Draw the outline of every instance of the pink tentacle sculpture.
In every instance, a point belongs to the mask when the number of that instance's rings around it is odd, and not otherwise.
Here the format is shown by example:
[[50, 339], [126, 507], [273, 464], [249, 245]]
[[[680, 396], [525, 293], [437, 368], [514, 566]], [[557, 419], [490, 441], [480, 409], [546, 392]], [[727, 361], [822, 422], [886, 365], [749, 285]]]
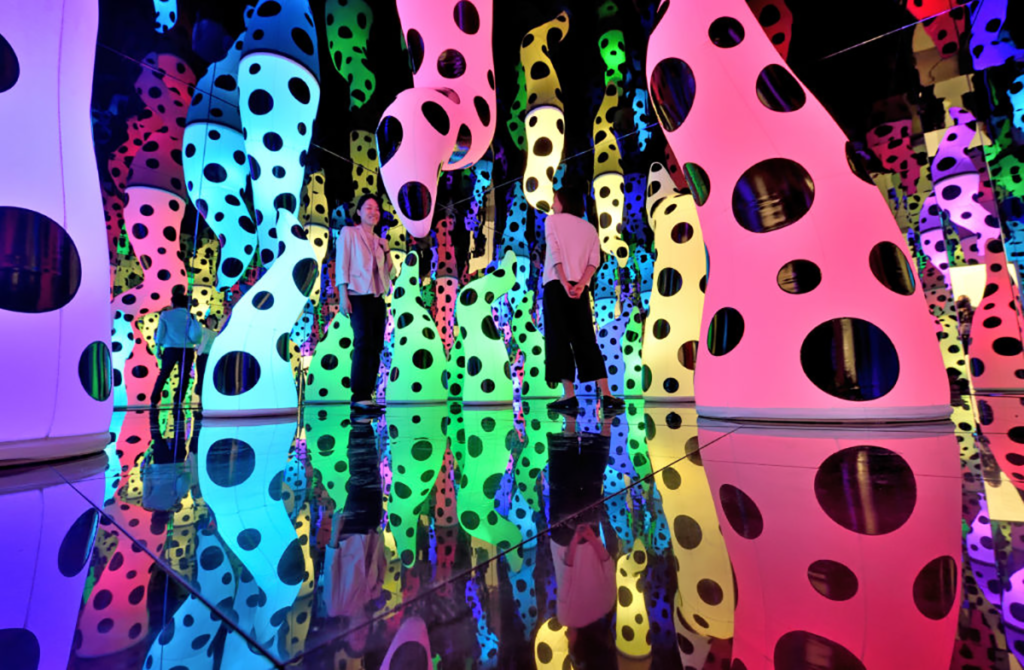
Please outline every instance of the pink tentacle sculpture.
[[[710, 260], [702, 329], [705, 344], [699, 348], [695, 394], [699, 413], [720, 418], [827, 420], [904, 420], [946, 417], [950, 412], [946, 382], [933, 328], [908, 260], [905, 242], [877, 188], [854, 175], [845, 156], [846, 136], [818, 101], [792, 75], [742, 0], [711, 3], [671, 2], [649, 40], [647, 71], [653, 105], [696, 201]], [[728, 128], [729, 151], [722, 150], [722, 128]], [[774, 389], [768, 395], [759, 382]]]
[[492, 49], [492, 0], [398, 0], [398, 10], [412, 63], [414, 88], [402, 92], [386, 110], [377, 130], [377, 140], [382, 179], [390, 199], [397, 204], [400, 220], [414, 238], [430, 233], [439, 171], [461, 170], [474, 164], [485, 154], [493, 137], [495, 118], [495, 86]]

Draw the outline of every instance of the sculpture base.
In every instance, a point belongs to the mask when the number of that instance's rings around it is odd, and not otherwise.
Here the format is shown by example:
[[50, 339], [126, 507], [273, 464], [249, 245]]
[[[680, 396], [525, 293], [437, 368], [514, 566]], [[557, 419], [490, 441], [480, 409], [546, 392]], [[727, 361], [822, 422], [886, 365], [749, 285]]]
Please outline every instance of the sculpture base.
[[855, 407], [825, 408], [763, 408], [715, 407], [696, 404], [698, 416], [707, 418], [746, 422], [842, 423], [859, 424], [900, 423], [916, 423], [932, 421], [947, 421], [952, 412], [952, 407], [947, 405], [908, 407], [866, 407], [862, 409]]
[[4, 442], [0, 442], [0, 467], [13, 466], [80, 457], [101, 452], [110, 442], [110, 432], [103, 432], [87, 435]]
[[[654, 404], [693, 404], [695, 400], [694, 396], [667, 397], [649, 396], [640, 396], [637, 398], [642, 398], [645, 403]], [[627, 399], [631, 397], [626, 396]]]

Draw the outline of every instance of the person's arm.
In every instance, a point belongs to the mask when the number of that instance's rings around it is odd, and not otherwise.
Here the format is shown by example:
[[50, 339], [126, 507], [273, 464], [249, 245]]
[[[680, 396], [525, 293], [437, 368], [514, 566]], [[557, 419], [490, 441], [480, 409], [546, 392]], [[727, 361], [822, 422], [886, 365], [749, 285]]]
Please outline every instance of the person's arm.
[[600, 256], [600, 246], [595, 230], [595, 234], [592, 240], [588, 255], [588, 265], [585, 270], [583, 275], [574, 288], [575, 292], [572, 298], [579, 298], [585, 289], [589, 286], [593, 276], [599, 267], [601, 261]]
[[158, 354], [163, 347], [166, 335], [166, 325], [162, 313], [158, 321], [158, 326], [154, 337], [154, 341], [156, 345]]
[[351, 303], [348, 294], [348, 284], [351, 267], [351, 242], [346, 240], [346, 229], [342, 228], [338, 237], [338, 248], [336, 256], [336, 282], [339, 293], [339, 309], [342, 314], [347, 317], [351, 314]]
[[545, 229], [546, 253], [546, 258], [545, 262], [550, 265], [552, 269], [566, 293], [568, 296], [572, 297], [571, 287], [564, 273], [564, 266], [562, 262], [562, 252], [557, 233], [555, 230], [556, 222], [549, 218]]

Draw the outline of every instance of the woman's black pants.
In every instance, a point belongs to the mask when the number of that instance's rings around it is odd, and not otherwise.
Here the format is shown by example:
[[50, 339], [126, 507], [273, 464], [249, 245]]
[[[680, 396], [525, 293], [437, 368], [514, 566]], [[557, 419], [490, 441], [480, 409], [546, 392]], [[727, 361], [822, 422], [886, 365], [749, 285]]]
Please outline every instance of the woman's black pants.
[[372, 399], [384, 341], [384, 333], [386, 322], [386, 306], [383, 298], [370, 295], [349, 295], [352, 310], [351, 318], [354, 335], [354, 347], [352, 357], [351, 379], [353, 400], [362, 401]]
[[590, 302], [590, 288], [586, 287], [578, 300], [570, 298], [559, 281], [551, 281], [544, 286], [543, 305], [544, 320], [546, 381], [553, 384], [566, 380], [575, 380], [577, 369], [579, 382], [589, 382], [607, 377], [603, 356], [597, 344]]

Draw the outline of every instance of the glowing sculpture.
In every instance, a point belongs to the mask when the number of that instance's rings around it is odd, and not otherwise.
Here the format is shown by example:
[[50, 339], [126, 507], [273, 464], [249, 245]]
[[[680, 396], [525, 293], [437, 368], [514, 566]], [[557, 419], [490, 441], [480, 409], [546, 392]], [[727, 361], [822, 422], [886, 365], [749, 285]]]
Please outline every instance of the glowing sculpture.
[[277, 227], [274, 239], [284, 248], [277, 262], [233, 307], [231, 319], [214, 343], [206, 371], [204, 386], [204, 407], [208, 416], [230, 414], [265, 414], [294, 412], [297, 405], [297, 396], [291, 364], [289, 337], [291, 326], [301, 313], [318, 275], [317, 264], [303, 230], [289, 210], [280, 209], [277, 214]]
[[[732, 638], [736, 597], [729, 556], [716, 513], [713, 496], [704, 468], [694, 413], [684, 413], [686, 426], [678, 413], [667, 408], [649, 406], [644, 420], [648, 430], [648, 448], [655, 473], [654, 479], [671, 533], [672, 547], [677, 573], [677, 591], [674, 599], [675, 619], [691, 630], [707, 636], [723, 639]], [[686, 456], [679, 460], [680, 451]]]
[[1013, 109], [1012, 125], [1020, 132], [1024, 132], [1024, 75], [1016, 78], [1007, 92], [1007, 94]]
[[116, 296], [112, 304], [115, 349], [127, 357], [119, 380], [115, 374], [115, 405], [147, 404], [158, 369], [153, 338], [157, 323], [157, 312], [170, 304], [171, 293], [186, 290], [187, 282], [178, 235], [185, 211], [185, 193], [181, 163], [182, 133], [190, 100], [189, 88], [196, 81], [184, 60], [169, 54], [148, 54], [134, 88], [147, 108], [130, 124], [129, 138], [110, 158], [110, 172], [127, 196], [125, 211], [126, 227], [132, 248], [143, 269], [143, 283]]
[[[4, 640], [5, 665], [17, 668], [67, 668], [75, 644], [76, 622], [92, 564], [94, 542], [100, 516], [95, 507], [103, 503], [105, 455], [75, 462], [74, 468], [61, 470], [70, 483], [59, 477], [10, 477], [0, 491], [4, 512], [0, 519], [0, 532], [11, 545], [0, 559], [0, 568], [8, 581], [5, 585], [4, 605], [0, 612], [0, 626]], [[13, 40], [11, 30], [4, 31]], [[27, 58], [20, 63], [32, 62]]]
[[609, 323], [615, 318], [619, 300], [618, 291], [618, 265], [615, 258], [608, 256], [597, 270], [592, 293], [594, 320], [596, 325], [600, 327]]
[[296, 216], [298, 212], [298, 197], [304, 181], [304, 167], [320, 96], [320, 78], [316, 33], [307, 0], [261, 0], [254, 10], [250, 9], [247, 18], [247, 28], [238, 68], [239, 108], [245, 136], [245, 150], [248, 157], [261, 260], [265, 267], [270, 267], [280, 252], [277, 235], [277, 213], [281, 208]]
[[485, 212], [488, 193], [492, 182], [493, 166], [493, 160], [480, 159], [471, 169], [473, 181], [472, 195], [464, 221], [465, 228], [476, 238], [479, 234], [480, 227], [484, 222], [481, 213]]
[[527, 105], [527, 94], [525, 70], [522, 63], [516, 63], [517, 87], [516, 96], [513, 101], [508, 120], [506, 124], [509, 134], [518, 150], [526, 150], [526, 140], [524, 128]]
[[643, 375], [642, 351], [643, 347], [642, 338], [645, 322], [639, 307], [635, 305], [625, 314], [629, 316], [625, 333], [621, 341], [622, 355], [621, 362], [623, 367], [622, 382], [623, 394], [627, 397], [642, 397]]
[[557, 74], [548, 53], [552, 40], [562, 41], [569, 30], [568, 14], [562, 12], [553, 19], [529, 31], [522, 41], [520, 49], [520, 59], [526, 75], [526, 88], [528, 95], [528, 107], [525, 119], [525, 127], [528, 156], [523, 178], [525, 196], [531, 207], [545, 213], [551, 210], [554, 196], [555, 174], [561, 161], [565, 142], [565, 125], [564, 104]]
[[[631, 317], [629, 311], [625, 311], [622, 315], [602, 325], [598, 326], [596, 336], [598, 345], [605, 363], [609, 388], [614, 396], [621, 396], [624, 391], [624, 367], [622, 357], [622, 342]], [[584, 388], [591, 385], [596, 386], [594, 382], [585, 382]], [[597, 392], [595, 387], [593, 392]]]
[[239, 111], [238, 66], [242, 43], [240, 38], [229, 50], [224, 60], [213, 64], [199, 82], [188, 113], [184, 134], [184, 171], [188, 193], [200, 214], [219, 239], [221, 248], [217, 287], [222, 290], [237, 282], [253, 257], [257, 243], [256, 226], [242, 200], [249, 172]]
[[942, 59], [950, 58], [958, 53], [960, 36], [968, 32], [966, 28], [966, 8], [962, 7], [952, 8], [947, 0], [918, 0], [906, 4], [906, 9], [917, 19], [921, 22], [920, 27], [934, 43]]
[[244, 426], [205, 425], [199, 437], [198, 468], [200, 486], [205, 501], [215, 516], [220, 537], [252, 578], [247, 587], [256, 597], [248, 598], [242, 592], [237, 595], [232, 606], [238, 616], [235, 624], [249, 636], [265, 644], [276, 637], [285, 621], [277, 612], [294, 604], [304, 580], [305, 564], [302, 547], [282, 499], [279, 482], [297, 426], [294, 421], [265, 422]]
[[626, 64], [626, 52], [622, 30], [611, 30], [602, 35], [599, 42], [601, 56], [605, 66], [604, 75], [604, 95], [594, 120], [593, 131], [594, 150], [593, 189], [602, 251], [615, 258], [621, 269], [628, 261], [629, 247], [621, 238], [625, 194], [620, 149], [614, 130], [614, 114], [622, 101], [624, 69]]
[[367, 63], [367, 51], [370, 32], [373, 25], [373, 9], [366, 0], [327, 0], [325, 7], [328, 43], [332, 63], [337, 71], [348, 82], [349, 92], [349, 110], [359, 109], [367, 103], [375, 90], [376, 80]]
[[443, 382], [443, 372], [446, 365], [446, 359], [442, 341], [437, 334], [434, 323], [420, 296], [420, 281], [418, 273], [419, 256], [418, 252], [410, 252], [404, 260], [405, 270], [396, 281], [390, 308], [395, 327], [392, 337], [394, 348], [386, 397], [388, 403], [414, 403], [443, 402], [449, 397]]
[[1015, 292], [1007, 269], [998, 216], [994, 213], [995, 203], [991, 198], [986, 198], [982, 186], [982, 177], [967, 150], [975, 134], [975, 119], [969, 112], [953, 107], [949, 113], [957, 124], [947, 130], [936, 154], [932, 169], [937, 205], [944, 210], [952, 223], [976, 234], [976, 249], [970, 249], [968, 255], [986, 263], [986, 288], [984, 297], [974, 312], [969, 346], [971, 374], [975, 390], [1018, 390], [1024, 388], [1024, 350], [1021, 343], [1020, 320]]
[[[710, 273], [701, 330], [707, 346], [700, 347], [695, 393], [699, 413], [705, 416], [812, 420], [919, 419], [949, 416], [947, 388], [937, 347], [929, 346], [933, 331], [907, 259], [904, 242], [875, 186], [859, 180], [846, 163], [844, 133], [787, 69], [741, 0], [719, 3], [672, 3], [649, 41], [648, 76], [653, 102], [674, 154], [687, 157], [684, 171], [700, 215], [711, 266], [729, 269]], [[746, 120], [734, 125], [731, 145], [743, 151], [723, 151], [710, 129], [737, 114]]]
[[456, 322], [463, 339], [466, 377], [462, 394], [463, 402], [469, 404], [508, 403], [512, 401], [512, 387], [509, 358], [500, 334], [491, 314], [492, 306], [513, 287], [515, 280], [516, 255], [507, 251], [498, 269], [469, 283], [460, 291], [456, 308]]
[[414, 88], [402, 92], [386, 110], [377, 130], [380, 173], [392, 201], [397, 203], [401, 221], [413, 237], [422, 238], [429, 232], [433, 215], [439, 170], [454, 171], [469, 167], [481, 159], [490, 146], [496, 120], [493, 63], [491, 50], [493, 9], [491, 0], [399, 0], [398, 10], [412, 62]]
[[748, 668], [799, 667], [812, 647], [819, 658], [829, 658], [833, 667], [862, 668], [941, 667], [949, 663], [956, 634], [960, 597], [961, 536], [960, 527], [960, 467], [956, 442], [952, 432], [765, 428], [735, 430], [736, 424], [701, 424], [699, 432], [702, 445], [720, 439], [713, 448], [701, 453], [740, 596], [736, 605], [733, 662]]
[[668, 173], [660, 163], [653, 163], [650, 170], [647, 203], [648, 220], [655, 233], [654, 249], [657, 255], [653, 271], [656, 284], [650, 303], [651, 312], [645, 326], [643, 391], [646, 398], [657, 401], [692, 401], [694, 397], [694, 374], [700, 337], [700, 326], [707, 280], [704, 243], [693, 195], [676, 190]]
[[970, 49], [974, 71], [979, 72], [990, 67], [998, 66], [1021, 57], [1022, 53], [1005, 28], [1009, 0], [987, 0], [974, 7], [970, 22]]
[[538, 628], [534, 642], [534, 656], [537, 670], [562, 670], [573, 667], [569, 655], [569, 629], [560, 623], [555, 617], [550, 617]]
[[[495, 440], [492, 436], [495, 426], [495, 420], [487, 410], [463, 408], [462, 412], [453, 416], [448, 432], [456, 435], [450, 444], [459, 476], [456, 504], [459, 515], [459, 523], [468, 534], [485, 542], [501, 552], [521, 544], [523, 539], [516, 525], [497, 511], [498, 502], [495, 498], [495, 483], [506, 470], [510, 454], [505, 440]], [[520, 570], [522, 558], [519, 552], [514, 551], [506, 554], [511, 570]], [[458, 427], [455, 431], [451, 430], [454, 425]]]
[[515, 310], [511, 323], [514, 341], [524, 357], [521, 393], [522, 398], [535, 398], [560, 397], [562, 393], [562, 383], [551, 384], [546, 381], [544, 366], [545, 343], [543, 334], [537, 329], [532, 316], [534, 309], [534, 292], [528, 291]]
[[[650, 303], [654, 281], [654, 270], [655, 260], [645, 248], [638, 246], [631, 255], [633, 268], [630, 275], [635, 275], [635, 282], [638, 287], [641, 302], [640, 306], [645, 314], [650, 314]], [[673, 185], [670, 178], [667, 185]]]
[[447, 420], [447, 405], [440, 406], [411, 408], [411, 412], [398, 414], [389, 413], [389, 445], [390, 449], [392, 481], [388, 506], [388, 525], [395, 539], [397, 553], [406, 569], [416, 564], [417, 530], [420, 523], [420, 514], [438, 479], [446, 453], [444, 427]]
[[913, 120], [900, 120], [886, 123], [872, 128], [867, 136], [867, 145], [881, 162], [883, 167], [898, 174], [909, 195], [915, 195], [921, 166], [916, 159], [911, 142]]
[[449, 399], [461, 398], [463, 393], [463, 388], [465, 383], [466, 365], [466, 356], [461, 329], [456, 328], [455, 338], [448, 356], [448, 363], [446, 367], [446, 382], [449, 393]]
[[445, 348], [446, 355], [451, 351], [455, 336], [455, 308], [459, 285], [457, 266], [451, 235], [455, 220], [449, 215], [437, 221], [437, 267], [435, 275], [435, 299], [433, 308], [437, 329]]
[[166, 33], [174, 27], [177, 21], [177, 0], [153, 0], [154, 8], [156, 14], [155, 23], [155, 29], [157, 33]]
[[648, 566], [648, 555], [641, 539], [637, 538], [630, 550], [625, 552], [618, 558], [616, 574], [617, 591], [616, 630], [616, 648], [624, 656], [635, 659], [647, 658], [651, 655], [650, 624], [645, 597], [645, 576]]
[[[373, 133], [360, 130], [353, 130], [350, 134], [350, 156], [352, 164], [352, 179], [356, 199], [365, 194], [377, 194], [379, 186], [376, 172], [377, 160], [377, 150]], [[385, 199], [384, 205], [386, 210], [390, 203]], [[342, 226], [346, 217], [341, 218]], [[342, 215], [345, 210], [340, 207]]]
[[768, 35], [771, 42], [783, 60], [788, 59], [788, 52], [792, 35], [793, 14], [784, 0], [747, 0], [748, 5], [757, 18], [758, 22]]
[[506, 253], [510, 250], [517, 256], [518, 260], [516, 266], [516, 282], [509, 294], [509, 306], [515, 311], [527, 294], [531, 268], [530, 253], [530, 246], [528, 237], [527, 220], [529, 209], [523, 193], [521, 183], [517, 181], [510, 186], [507, 198], [508, 206], [505, 228], [502, 232], [500, 249], [502, 254]]
[[309, 176], [305, 187], [300, 212], [300, 219], [303, 225], [317, 261], [317, 277], [313, 288], [310, 294], [310, 302], [314, 305], [319, 304], [321, 292], [321, 278], [324, 261], [327, 255], [330, 235], [330, 225], [327, 198], [325, 192], [325, 172], [321, 170]]
[[[16, 3], [0, 6], [0, 142], [0, 165], [4, 175], [0, 190], [0, 374], [18, 387], [4, 394], [0, 440], [0, 459], [41, 460], [102, 451], [110, 422], [112, 377], [108, 311], [109, 281], [107, 238], [91, 130], [90, 109], [98, 12], [95, 0], [71, 3], [46, 0], [29, 9]], [[50, 439], [23, 452], [14, 442], [45, 439]]]

